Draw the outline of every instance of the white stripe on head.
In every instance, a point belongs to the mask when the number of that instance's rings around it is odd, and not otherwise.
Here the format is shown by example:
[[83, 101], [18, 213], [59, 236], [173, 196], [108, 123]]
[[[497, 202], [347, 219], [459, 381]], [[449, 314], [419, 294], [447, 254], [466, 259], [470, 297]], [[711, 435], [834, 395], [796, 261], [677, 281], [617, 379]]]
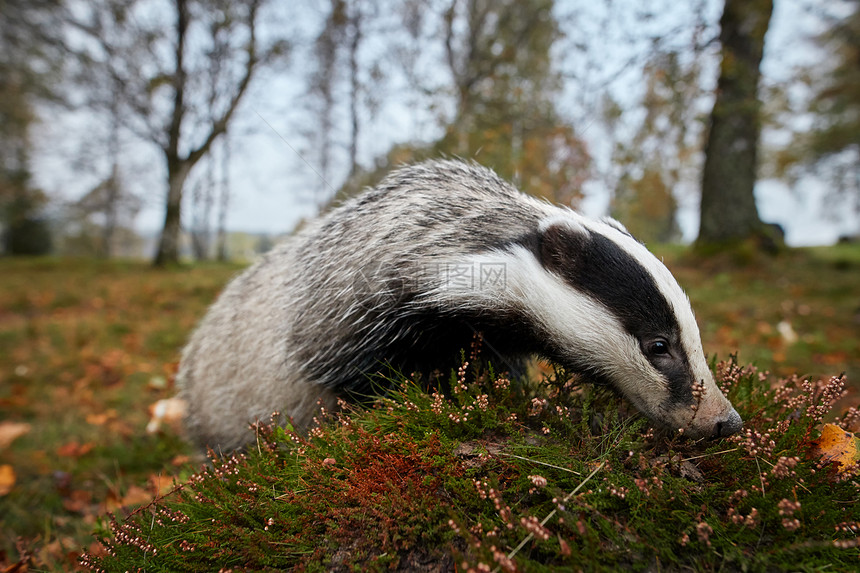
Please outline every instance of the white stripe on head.
[[[615, 221], [593, 221], [580, 217], [580, 224], [607, 237], [633, 257], [647, 272], [652, 278], [658, 290], [669, 305], [680, 330], [680, 342], [687, 357], [693, 378], [690, 383], [698, 382], [704, 385], [705, 393], [698, 403], [697, 413], [693, 419], [690, 435], [710, 435], [713, 426], [733, 418], [739, 418], [730, 403], [718, 388], [706, 360], [702, 346], [699, 328], [692, 310], [689, 299], [666, 266], [660, 261], [641, 243], [631, 236], [621, 224]], [[668, 416], [677, 420], [689, 417], [687, 409], [683, 409]], [[677, 427], [685, 427], [676, 420]]]
[[621, 231], [616, 226], [602, 222], [598, 223], [590, 222], [594, 229], [610, 238], [638, 261], [651, 276], [660, 292], [671, 307], [680, 329], [681, 343], [685, 350], [696, 380], [713, 386], [713, 376], [707, 365], [702, 346], [699, 328], [688, 297], [666, 266], [640, 242], [627, 233]]
[[565, 356], [558, 357], [567, 361], [585, 364], [615, 385], [637, 408], [653, 417], [659, 417], [660, 405], [668, 391], [664, 379], [640, 352], [638, 341], [625, 331], [618, 319], [601, 304], [585, 294], [572, 289], [559, 276], [547, 271], [527, 248], [516, 244], [503, 251], [493, 251], [469, 256], [459, 264], [479, 270], [484, 265], [505, 265], [505, 284], [495, 283], [484, 288], [461, 289], [443, 280], [440, 287], [430, 295], [433, 300], [450, 308], [469, 309], [505, 308], [521, 310], [533, 320], [535, 325]]

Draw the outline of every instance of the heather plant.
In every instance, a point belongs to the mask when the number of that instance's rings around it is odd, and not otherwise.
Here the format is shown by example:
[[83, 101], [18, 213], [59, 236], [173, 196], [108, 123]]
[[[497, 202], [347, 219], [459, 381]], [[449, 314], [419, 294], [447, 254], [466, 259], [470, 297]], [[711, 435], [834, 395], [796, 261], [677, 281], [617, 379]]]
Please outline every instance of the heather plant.
[[[560, 567], [593, 570], [849, 570], [860, 565], [860, 489], [856, 468], [823, 461], [810, 455], [821, 425], [844, 390], [841, 376], [816, 383], [796, 378], [780, 380], [731, 360], [713, 365], [721, 388], [741, 410], [746, 430], [734, 437], [714, 442], [694, 442], [655, 430], [611, 395], [557, 369], [534, 380], [510, 378], [481, 363], [474, 347], [443, 395], [404, 377], [369, 409], [343, 405], [341, 412], [325, 415], [306, 437], [273, 423], [256, 426], [257, 446], [242, 454], [220, 455], [210, 452], [211, 463], [166, 494], [121, 519], [111, 516], [102, 524], [103, 551], [84, 555], [80, 563], [93, 570], [372, 570], [549, 571]], [[858, 430], [856, 408], [838, 420], [844, 430]]]

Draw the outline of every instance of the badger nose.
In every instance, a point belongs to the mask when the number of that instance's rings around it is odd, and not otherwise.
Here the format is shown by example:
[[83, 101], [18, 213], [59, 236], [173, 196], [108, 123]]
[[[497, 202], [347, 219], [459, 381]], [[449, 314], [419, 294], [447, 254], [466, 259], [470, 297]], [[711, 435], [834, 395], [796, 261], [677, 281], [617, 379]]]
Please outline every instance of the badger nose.
[[733, 408], [728, 417], [724, 420], [717, 422], [713, 437], [716, 438], [728, 437], [736, 433], [742, 429], [743, 423], [741, 417]]

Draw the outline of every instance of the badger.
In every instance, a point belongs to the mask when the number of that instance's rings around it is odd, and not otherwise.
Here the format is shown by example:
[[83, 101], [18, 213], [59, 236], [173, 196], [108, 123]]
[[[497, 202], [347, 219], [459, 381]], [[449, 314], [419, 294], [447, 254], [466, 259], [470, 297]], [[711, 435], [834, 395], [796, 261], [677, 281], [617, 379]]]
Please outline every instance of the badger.
[[426, 373], [452, 363], [478, 332], [504, 368], [536, 354], [616, 390], [656, 424], [695, 438], [728, 436], [742, 429], [742, 419], [716, 385], [705, 356], [690, 302], [668, 269], [615, 219], [597, 220], [522, 193], [485, 167], [459, 161], [437, 160], [402, 168], [388, 175], [379, 185], [341, 204], [284, 241], [229, 283], [192, 335], [182, 354], [177, 380], [188, 407], [186, 426], [192, 438], [201, 446], [225, 450], [241, 448], [254, 438], [248, 424], [278, 411], [299, 430], [308, 428], [321, 405], [333, 409], [340, 395], [374, 391], [368, 376], [384, 364], [404, 373]]

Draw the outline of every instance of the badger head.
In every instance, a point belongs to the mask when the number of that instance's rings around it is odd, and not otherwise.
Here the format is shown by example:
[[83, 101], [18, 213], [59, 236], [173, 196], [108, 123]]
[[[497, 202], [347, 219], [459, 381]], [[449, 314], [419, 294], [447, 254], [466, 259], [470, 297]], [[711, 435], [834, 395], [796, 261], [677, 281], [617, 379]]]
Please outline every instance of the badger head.
[[[743, 421], [716, 384], [703, 352], [699, 331], [688, 299], [667, 268], [615, 220], [593, 221], [567, 210], [541, 220], [537, 235], [496, 252], [479, 255], [474, 263], [504, 263], [507, 275], [504, 287], [481, 293], [485, 306], [491, 300], [519, 310], [522, 321], [532, 325], [540, 352], [575, 371], [611, 385], [655, 423], [694, 438], [725, 437], [740, 431]], [[476, 304], [474, 299], [458, 303]]]

